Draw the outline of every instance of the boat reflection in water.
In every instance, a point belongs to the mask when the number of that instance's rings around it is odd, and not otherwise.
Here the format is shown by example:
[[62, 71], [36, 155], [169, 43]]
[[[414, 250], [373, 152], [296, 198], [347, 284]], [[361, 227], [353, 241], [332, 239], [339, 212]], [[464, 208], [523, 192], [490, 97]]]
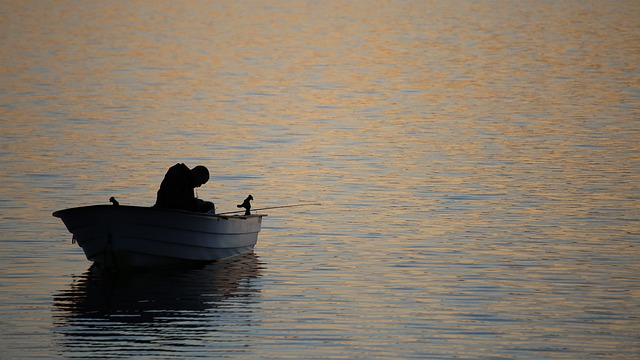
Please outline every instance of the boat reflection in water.
[[259, 304], [256, 300], [260, 291], [256, 283], [260, 273], [260, 263], [254, 252], [231, 259], [210, 264], [202, 268], [175, 270], [168, 272], [143, 272], [128, 274], [116, 274], [104, 272], [94, 266], [73, 281], [69, 288], [54, 295], [54, 330], [60, 337], [66, 355], [85, 357], [135, 357], [140, 356], [163, 357], [168, 355], [197, 356], [208, 353], [218, 344], [221, 352], [232, 344], [236, 355], [239, 350], [238, 342], [249, 341], [249, 337], [232, 330], [249, 326], [255, 321], [253, 314]]

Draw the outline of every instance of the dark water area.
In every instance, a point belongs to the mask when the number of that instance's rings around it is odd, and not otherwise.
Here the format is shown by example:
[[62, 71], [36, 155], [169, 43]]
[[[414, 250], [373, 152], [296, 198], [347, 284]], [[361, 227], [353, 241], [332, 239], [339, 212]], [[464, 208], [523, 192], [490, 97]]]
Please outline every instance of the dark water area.
[[[62, 335], [58, 344], [63, 355], [67, 349], [73, 352], [75, 357], [101, 357], [124, 356], [158, 358], [175, 356], [190, 357], [208, 357], [208, 352], [197, 343], [206, 342], [217, 348], [216, 357], [224, 357], [223, 350], [232, 355], [241, 351], [228, 344], [235, 344], [250, 337], [246, 332], [238, 330], [256, 320], [252, 313], [259, 311], [257, 299], [259, 290], [250, 283], [259, 276], [259, 260], [254, 253], [228, 261], [223, 261], [201, 268], [160, 271], [139, 271], [122, 274], [107, 273], [93, 267], [85, 273], [73, 278], [68, 289], [63, 289], [53, 296], [53, 312], [54, 332]], [[112, 345], [105, 347], [105, 341]]]
[[[639, 1], [393, 1], [356, 1], [237, 1], [133, 2], [13, 1], [0, 4], [0, 280], [0, 359], [46, 358], [431, 359], [635, 359], [640, 357], [640, 30]], [[198, 190], [198, 197], [215, 203], [219, 212], [232, 211], [250, 193], [255, 208], [314, 201], [323, 205], [268, 210], [253, 254], [199, 268], [113, 276], [93, 269], [53, 211], [78, 206], [106, 203], [114, 195], [122, 205], [151, 206], [165, 171], [176, 162], [209, 167], [213, 178]]]

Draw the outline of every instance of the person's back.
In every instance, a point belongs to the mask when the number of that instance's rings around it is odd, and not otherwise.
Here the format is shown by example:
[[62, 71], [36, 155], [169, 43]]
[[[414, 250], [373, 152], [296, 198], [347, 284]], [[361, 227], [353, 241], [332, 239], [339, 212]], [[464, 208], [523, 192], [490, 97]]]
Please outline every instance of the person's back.
[[206, 212], [214, 208], [213, 203], [200, 200], [194, 196], [194, 188], [200, 186], [208, 181], [209, 177], [208, 170], [203, 166], [198, 166], [191, 170], [184, 163], [180, 163], [169, 168], [163, 180], [157, 193], [157, 199], [154, 207], [163, 208], [181, 209], [191, 211]]

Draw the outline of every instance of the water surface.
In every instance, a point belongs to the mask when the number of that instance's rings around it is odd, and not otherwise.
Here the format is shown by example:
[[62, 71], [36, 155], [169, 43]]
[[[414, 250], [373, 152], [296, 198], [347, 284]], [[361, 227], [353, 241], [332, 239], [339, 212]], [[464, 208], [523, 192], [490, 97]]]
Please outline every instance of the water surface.
[[[243, 358], [250, 359], [409, 358], [640, 358], [639, 188], [640, 178], [640, 7], [637, 1], [562, 2], [459, 1], [143, 2], [10, 1], [0, 6], [0, 160], [0, 248], [0, 350], [5, 358]], [[95, 271], [52, 212], [61, 208], [106, 203], [111, 195], [126, 205], [151, 205], [166, 169], [177, 162], [208, 165], [214, 178], [198, 191], [198, 197], [216, 202], [219, 211], [230, 211], [250, 193], [259, 207], [314, 201], [323, 205], [268, 211], [254, 254], [201, 269], [113, 278]]]

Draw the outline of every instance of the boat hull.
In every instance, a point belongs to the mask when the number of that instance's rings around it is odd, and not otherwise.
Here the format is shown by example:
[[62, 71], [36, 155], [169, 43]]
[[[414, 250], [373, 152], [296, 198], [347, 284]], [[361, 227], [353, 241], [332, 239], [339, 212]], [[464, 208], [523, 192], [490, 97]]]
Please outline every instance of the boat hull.
[[177, 210], [127, 206], [96, 205], [66, 209], [54, 212], [54, 216], [61, 218], [68, 230], [73, 234], [73, 238], [83, 250], [87, 258], [100, 266], [121, 269], [125, 267], [153, 268], [215, 261], [251, 252], [256, 244], [262, 221], [264, 215], [232, 216], [214, 215]]

